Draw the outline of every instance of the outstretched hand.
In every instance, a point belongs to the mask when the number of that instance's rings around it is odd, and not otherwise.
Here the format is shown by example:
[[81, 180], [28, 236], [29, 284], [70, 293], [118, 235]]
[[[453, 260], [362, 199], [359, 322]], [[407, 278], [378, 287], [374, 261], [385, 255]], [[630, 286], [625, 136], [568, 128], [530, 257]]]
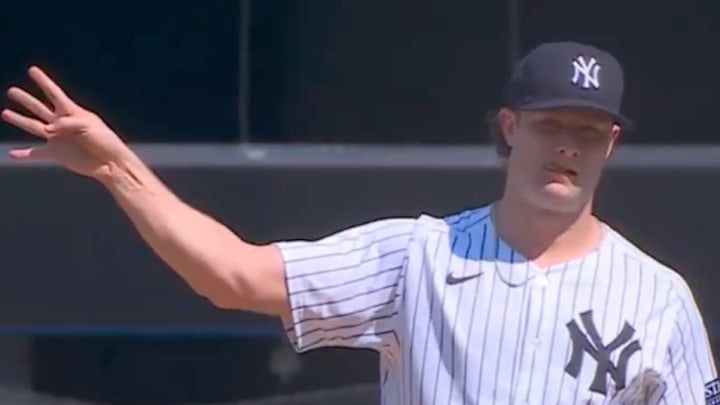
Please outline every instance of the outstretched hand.
[[4, 121], [44, 141], [43, 145], [11, 150], [9, 155], [18, 161], [35, 160], [46, 160], [53, 161], [76, 173], [96, 179], [106, 173], [110, 165], [129, 153], [128, 149], [117, 135], [95, 114], [77, 104], [44, 72], [39, 67], [31, 67], [28, 72], [30, 77], [48, 99], [48, 105], [21, 88], [12, 87], [7, 91], [7, 96], [33, 115], [27, 116], [10, 109], [3, 110], [1, 116]]

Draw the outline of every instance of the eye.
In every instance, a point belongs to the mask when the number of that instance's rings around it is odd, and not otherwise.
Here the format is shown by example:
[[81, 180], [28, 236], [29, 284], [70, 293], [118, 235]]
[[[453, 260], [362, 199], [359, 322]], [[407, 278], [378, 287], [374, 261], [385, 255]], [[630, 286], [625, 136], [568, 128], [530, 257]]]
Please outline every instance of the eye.
[[578, 129], [575, 133], [576, 137], [586, 142], [600, 142], [604, 141], [605, 137], [604, 133], [598, 129], [593, 127], [584, 127]]
[[538, 122], [535, 126], [535, 128], [539, 134], [556, 134], [562, 131], [562, 126], [558, 122], [547, 120]]

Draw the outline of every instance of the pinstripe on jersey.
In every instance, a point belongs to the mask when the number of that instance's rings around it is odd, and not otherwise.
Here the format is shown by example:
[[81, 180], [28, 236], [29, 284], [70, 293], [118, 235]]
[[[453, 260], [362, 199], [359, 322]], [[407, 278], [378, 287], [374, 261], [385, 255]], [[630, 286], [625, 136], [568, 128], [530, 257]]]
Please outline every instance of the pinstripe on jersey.
[[718, 377], [703, 323], [687, 284], [678, 274], [649, 257], [607, 225], [602, 243], [587, 256], [541, 270], [496, 236], [488, 206], [444, 218], [385, 219], [361, 225], [315, 241], [290, 241], [278, 243], [284, 258], [293, 319], [286, 320], [289, 338], [298, 351], [334, 346], [373, 348], [381, 353], [382, 404], [607, 404], [616, 391], [647, 368], [660, 373], [667, 387], [664, 404], [704, 404], [704, 384]]

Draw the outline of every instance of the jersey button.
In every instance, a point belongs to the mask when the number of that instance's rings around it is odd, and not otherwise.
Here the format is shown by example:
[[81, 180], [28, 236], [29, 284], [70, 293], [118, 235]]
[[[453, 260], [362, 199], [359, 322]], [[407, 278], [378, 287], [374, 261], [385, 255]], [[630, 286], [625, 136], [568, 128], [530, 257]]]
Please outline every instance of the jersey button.
[[535, 279], [535, 284], [540, 287], [544, 287], [548, 285], [549, 283], [549, 281], [547, 277], [543, 275], [539, 276]]

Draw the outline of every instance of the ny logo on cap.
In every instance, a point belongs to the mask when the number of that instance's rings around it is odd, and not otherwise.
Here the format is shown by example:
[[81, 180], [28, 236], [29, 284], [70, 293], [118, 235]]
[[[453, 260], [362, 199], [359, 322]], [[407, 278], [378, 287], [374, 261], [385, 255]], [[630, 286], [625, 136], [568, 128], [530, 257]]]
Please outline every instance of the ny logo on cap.
[[571, 80], [573, 84], [578, 85], [585, 89], [593, 88], [598, 89], [600, 86], [598, 77], [598, 73], [601, 67], [593, 57], [586, 61], [586, 59], [581, 55], [573, 60], [572, 64], [574, 72]]

